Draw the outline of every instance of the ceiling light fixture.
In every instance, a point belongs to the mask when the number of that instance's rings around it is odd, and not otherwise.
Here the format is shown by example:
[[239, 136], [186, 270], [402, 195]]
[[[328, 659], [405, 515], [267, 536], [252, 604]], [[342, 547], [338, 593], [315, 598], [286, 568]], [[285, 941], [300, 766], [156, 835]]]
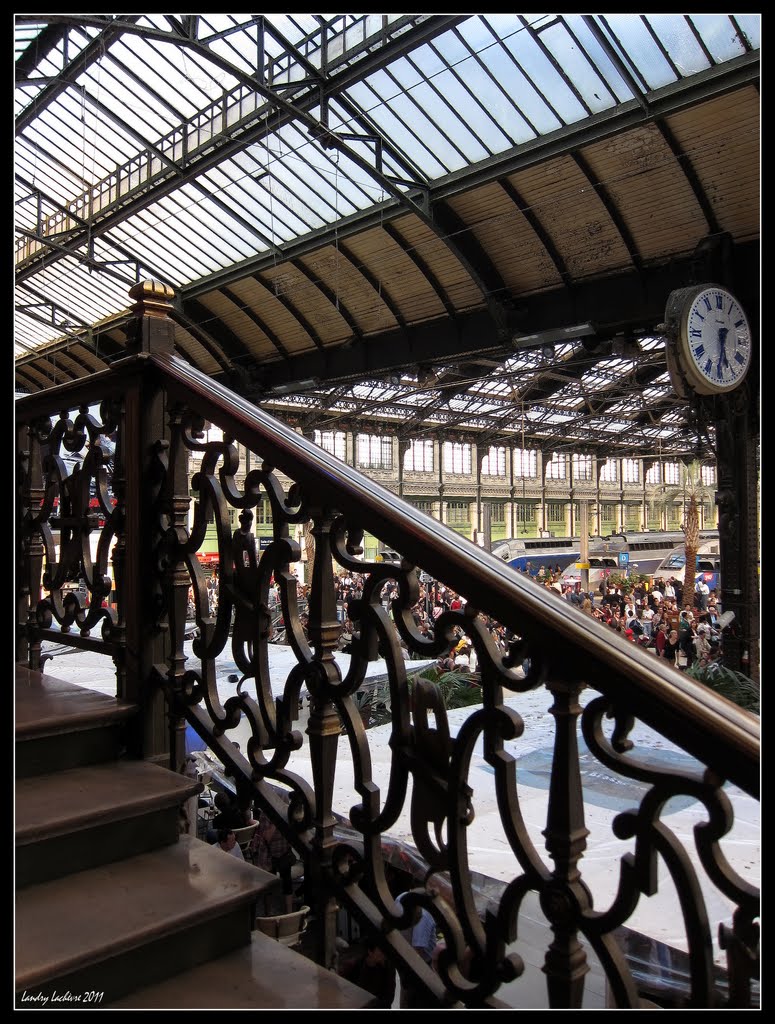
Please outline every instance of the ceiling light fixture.
[[594, 325], [588, 322], [572, 325], [573, 326], [553, 328], [530, 334], [524, 334], [517, 332], [512, 336], [512, 343], [515, 348], [528, 348], [554, 344], [572, 339], [585, 337], [597, 333]]

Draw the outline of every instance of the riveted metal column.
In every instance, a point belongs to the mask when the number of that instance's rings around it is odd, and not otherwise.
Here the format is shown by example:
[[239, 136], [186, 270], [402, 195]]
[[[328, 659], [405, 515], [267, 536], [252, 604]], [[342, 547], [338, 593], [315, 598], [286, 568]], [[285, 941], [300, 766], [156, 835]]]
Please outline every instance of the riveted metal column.
[[716, 398], [716, 425], [718, 490], [715, 498], [719, 511], [719, 533], [722, 580], [721, 604], [724, 612], [733, 612], [735, 617], [724, 635], [724, 662], [727, 667], [740, 671], [759, 682], [759, 559], [757, 501], [757, 474], [749, 408], [751, 397], [749, 385], [745, 384], [730, 393]]
[[547, 850], [555, 865], [552, 880], [541, 890], [541, 905], [555, 935], [547, 951], [543, 970], [546, 974], [550, 1008], [581, 1008], [584, 989], [584, 977], [589, 971], [586, 954], [578, 939], [577, 923], [581, 911], [590, 905], [588, 891], [581, 881], [577, 865], [586, 847], [586, 838], [589, 833], [585, 825], [577, 735], [577, 719], [581, 711], [578, 698], [584, 684], [554, 682], [546, 685], [555, 698], [550, 712], [555, 717], [555, 739], [545, 836]]

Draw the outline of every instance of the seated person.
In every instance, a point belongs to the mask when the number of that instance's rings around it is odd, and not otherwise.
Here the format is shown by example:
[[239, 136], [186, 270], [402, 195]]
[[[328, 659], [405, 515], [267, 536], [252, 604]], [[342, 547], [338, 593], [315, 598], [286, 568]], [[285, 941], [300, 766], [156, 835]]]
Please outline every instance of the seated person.
[[238, 843], [233, 829], [223, 828], [218, 830], [218, 840], [216, 846], [237, 859], [244, 861], [244, 856]]
[[376, 943], [372, 942], [367, 945], [363, 956], [345, 965], [340, 974], [361, 988], [373, 994], [375, 998], [368, 1008], [391, 1008], [394, 1001], [396, 985], [396, 971], [395, 967]]
[[219, 812], [213, 819], [212, 827], [216, 829], [230, 828], [232, 829], [245, 827], [246, 823], [245, 815], [237, 803], [236, 798], [225, 792], [218, 792], [214, 799], [214, 804]]
[[258, 825], [253, 835], [249, 849], [252, 863], [260, 868], [278, 875], [282, 879], [285, 910], [286, 914], [292, 912], [293, 906], [292, 868], [296, 861], [296, 857], [291, 846], [280, 830], [263, 810], [259, 814]]
[[[433, 917], [427, 909], [417, 906], [414, 912], [412, 924], [401, 932], [427, 965], [432, 966], [434, 953], [437, 943], [436, 925]], [[421, 1008], [435, 1005], [432, 999], [418, 983], [409, 974], [401, 979], [401, 989], [400, 1004], [401, 1008]], [[403, 901], [406, 893], [401, 893], [396, 899], [400, 905]]]

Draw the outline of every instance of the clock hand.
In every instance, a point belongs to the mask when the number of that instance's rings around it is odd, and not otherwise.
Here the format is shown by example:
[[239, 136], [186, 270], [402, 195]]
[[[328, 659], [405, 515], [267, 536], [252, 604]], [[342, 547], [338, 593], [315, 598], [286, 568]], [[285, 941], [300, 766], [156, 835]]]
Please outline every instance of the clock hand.
[[726, 352], [726, 341], [729, 329], [726, 327], [721, 327], [717, 329], [719, 345], [719, 358], [717, 366], [720, 370], [721, 365], [729, 366], [729, 364]]

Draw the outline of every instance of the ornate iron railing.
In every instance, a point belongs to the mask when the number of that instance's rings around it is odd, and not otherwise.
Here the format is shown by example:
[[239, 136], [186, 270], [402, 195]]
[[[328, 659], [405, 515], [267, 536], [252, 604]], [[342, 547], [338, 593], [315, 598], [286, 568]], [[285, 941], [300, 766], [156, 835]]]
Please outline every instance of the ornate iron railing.
[[[335, 967], [336, 909], [343, 906], [436, 1005], [497, 1006], [499, 986], [523, 975], [519, 938], [527, 895], [537, 893], [547, 929], [543, 968], [550, 1007], [580, 1007], [591, 956], [601, 964], [614, 1006], [638, 1006], [641, 996], [618, 937], [643, 900], [671, 880], [689, 965], [686, 1006], [748, 1006], [758, 969], [759, 891], [724, 855], [735, 818], [728, 783], [758, 798], [759, 720], [618, 636], [357, 472], [173, 355], [164, 291], [137, 285], [138, 352], [89, 380], [17, 401], [19, 527], [17, 541], [19, 659], [40, 668], [42, 642], [53, 639], [103, 652], [115, 661], [118, 695], [138, 701], [143, 711], [130, 749], [140, 757], [165, 757], [178, 769], [184, 760], [184, 731], [190, 723], [229, 769], [242, 802], [256, 799], [281, 827], [304, 862], [307, 900], [313, 899], [318, 962]], [[640, 786], [635, 805], [611, 818], [606, 839], [618, 847], [614, 888], [601, 899], [583, 872], [590, 827], [584, 799], [579, 733], [601, 769]], [[512, 873], [493, 910], [479, 913], [471, 885], [469, 838], [478, 808], [471, 758], [480, 743], [500, 815], [505, 863]], [[453, 737], [438, 686], [409, 678], [401, 647], [431, 659], [450, 649], [461, 633], [470, 638], [478, 657], [482, 699]], [[519, 744], [532, 748], [518, 698], [545, 691], [544, 712], [555, 720], [545, 819], [538, 828], [523, 815]], [[390, 764], [385, 793], [375, 780], [370, 742], [356, 703], [369, 663], [379, 656], [386, 660], [391, 704]], [[415, 887], [402, 910], [391, 893], [380, 841], [407, 814], [415, 846], [443, 887]], [[467, 599], [463, 610], [442, 613], [430, 638], [419, 633], [412, 610], [418, 599], [417, 565]], [[296, 663], [276, 697], [269, 666], [271, 580], [279, 584], [284, 622]], [[347, 608], [356, 630], [346, 674], [337, 657], [339, 631], [334, 574], [337, 567], [363, 575], [363, 596]], [[415, 905], [428, 909], [447, 945], [433, 971], [400, 935]], [[210, 615], [203, 571], [197, 556], [209, 520], [216, 525], [220, 569], [217, 611]], [[689, 766], [657, 764], [632, 740], [635, 723], [646, 725], [686, 753]], [[310, 528], [315, 542], [305, 625], [301, 621], [292, 566], [301, 557], [295, 528]], [[694, 801], [704, 814], [688, 844], [670, 827], [666, 803]], [[363, 562], [361, 541], [365, 530], [404, 555], [401, 565]], [[241, 676], [235, 694], [222, 702], [216, 683], [217, 661], [229, 649]], [[267, 498], [272, 508], [273, 540], [259, 553], [252, 530], [253, 509]], [[355, 806], [336, 807], [335, 794], [345, 746]], [[184, 651], [189, 587], [193, 587], [199, 631], [190, 660]], [[238, 441], [261, 460], [237, 487]], [[307, 735], [294, 728], [302, 687], [311, 695]], [[245, 718], [251, 729], [247, 751], [238, 751], [228, 736]], [[358, 846], [340, 841], [335, 826], [344, 817], [359, 836]], [[508, 657], [494, 640], [495, 621], [514, 637]], [[714, 919], [707, 902], [708, 885], [722, 898], [726, 910]], [[399, 590], [389, 612], [380, 599], [386, 580]], [[204, 441], [205, 421], [223, 429], [223, 441]], [[718, 986], [720, 947], [726, 951], [728, 985]], [[68, 580], [84, 579], [86, 595], [68, 592]], [[302, 754], [310, 758], [311, 778], [293, 764]], [[239, 529], [230, 527], [229, 508], [239, 510]], [[190, 478], [192, 455], [202, 461]]]

